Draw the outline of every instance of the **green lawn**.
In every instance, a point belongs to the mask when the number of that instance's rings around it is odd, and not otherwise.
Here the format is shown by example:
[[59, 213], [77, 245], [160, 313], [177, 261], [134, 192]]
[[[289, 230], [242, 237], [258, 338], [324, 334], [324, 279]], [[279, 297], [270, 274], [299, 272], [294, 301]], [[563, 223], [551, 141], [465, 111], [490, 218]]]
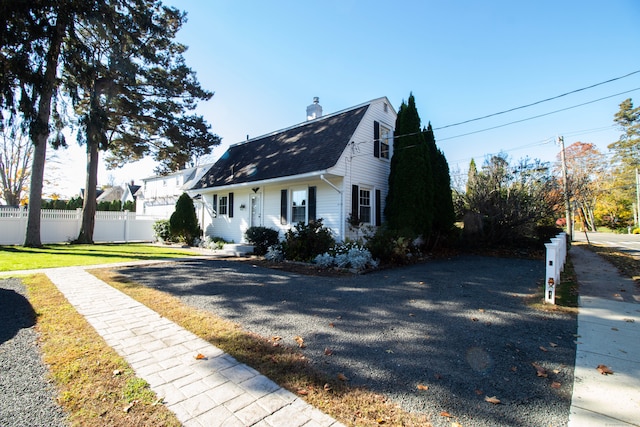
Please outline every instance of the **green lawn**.
[[0, 246], [0, 271], [27, 270], [43, 268], [88, 265], [114, 263], [136, 260], [146, 260], [192, 256], [194, 253], [187, 250], [144, 244], [107, 244], [85, 245], [56, 244], [54, 245], [46, 245], [41, 248], [29, 248], [18, 246]]

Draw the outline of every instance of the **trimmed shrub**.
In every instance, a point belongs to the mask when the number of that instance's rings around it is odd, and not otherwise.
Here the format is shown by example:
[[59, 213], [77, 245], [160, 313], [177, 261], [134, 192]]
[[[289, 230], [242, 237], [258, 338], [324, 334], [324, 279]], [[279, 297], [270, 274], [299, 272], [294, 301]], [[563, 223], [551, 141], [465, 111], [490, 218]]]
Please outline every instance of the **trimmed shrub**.
[[322, 218], [315, 221], [311, 221], [307, 224], [300, 222], [297, 224], [285, 234], [285, 240], [282, 244], [282, 248], [286, 259], [308, 262], [312, 260], [318, 255], [327, 252], [336, 243], [330, 230], [322, 225]]
[[273, 229], [261, 226], [254, 226], [247, 229], [245, 236], [248, 242], [254, 245], [254, 254], [259, 255], [263, 255], [267, 253], [268, 248], [279, 243], [279, 232]]
[[365, 246], [370, 252], [373, 258], [380, 261], [382, 264], [393, 265], [399, 265], [409, 263], [412, 257], [419, 252], [414, 244], [414, 240], [410, 238], [401, 236], [399, 232], [383, 227], [376, 229], [375, 234], [367, 235]]
[[170, 228], [172, 237], [178, 241], [189, 245], [193, 245], [195, 239], [199, 237], [201, 233], [193, 201], [189, 195], [185, 193], [183, 193], [176, 203], [175, 211], [170, 218]]

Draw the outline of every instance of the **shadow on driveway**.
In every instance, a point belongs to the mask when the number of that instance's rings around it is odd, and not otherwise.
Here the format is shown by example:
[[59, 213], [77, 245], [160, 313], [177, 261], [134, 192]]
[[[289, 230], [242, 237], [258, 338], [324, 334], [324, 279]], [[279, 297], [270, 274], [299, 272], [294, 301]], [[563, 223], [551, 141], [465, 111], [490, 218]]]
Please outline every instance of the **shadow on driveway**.
[[[352, 384], [385, 394], [408, 410], [428, 414], [434, 426], [450, 426], [453, 419], [465, 426], [495, 426], [566, 425], [570, 408], [575, 352], [576, 321], [574, 316], [536, 311], [526, 305], [525, 300], [533, 295], [544, 276], [544, 262], [539, 260], [504, 259], [472, 256], [460, 257], [351, 277], [316, 277], [271, 270], [244, 263], [220, 260], [195, 260], [177, 263], [119, 269], [120, 273], [137, 282], [178, 296], [186, 303], [239, 323], [246, 329], [266, 337], [282, 336], [287, 344], [295, 346], [294, 336], [303, 336], [307, 347], [300, 350], [321, 370], [334, 377], [339, 373], [345, 374]], [[502, 402], [498, 406], [487, 402], [484, 398], [496, 396]], [[538, 376], [535, 365], [546, 369], [547, 377]], [[429, 386], [427, 391], [417, 389], [418, 384]], [[453, 418], [442, 417], [440, 412], [448, 412]], [[334, 352], [329, 357], [324, 353], [327, 348]]]

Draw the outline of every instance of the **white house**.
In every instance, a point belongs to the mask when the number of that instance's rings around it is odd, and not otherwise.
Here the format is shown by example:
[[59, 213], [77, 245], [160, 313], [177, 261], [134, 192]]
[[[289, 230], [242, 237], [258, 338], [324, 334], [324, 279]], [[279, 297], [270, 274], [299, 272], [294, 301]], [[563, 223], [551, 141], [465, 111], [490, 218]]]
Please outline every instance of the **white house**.
[[348, 223], [349, 216], [357, 216], [361, 222], [375, 226], [383, 222], [384, 205], [387, 194], [396, 113], [386, 96], [323, 117], [317, 97], [307, 109], [308, 120], [300, 124], [231, 146], [211, 168], [190, 188], [189, 193], [199, 204], [201, 223], [206, 235], [223, 237], [226, 241], [245, 242], [244, 232], [251, 226], [263, 226], [279, 230], [282, 234], [299, 222], [308, 222], [322, 217], [324, 225], [331, 229], [337, 240], [343, 240], [351, 235]]
[[136, 199], [136, 215], [142, 215], [152, 216], [160, 219], [168, 219], [175, 210], [175, 205], [179, 197], [197, 181], [203, 174], [209, 170], [211, 164], [199, 166], [185, 169], [162, 176], [155, 176], [142, 179], [143, 183], [134, 194]]

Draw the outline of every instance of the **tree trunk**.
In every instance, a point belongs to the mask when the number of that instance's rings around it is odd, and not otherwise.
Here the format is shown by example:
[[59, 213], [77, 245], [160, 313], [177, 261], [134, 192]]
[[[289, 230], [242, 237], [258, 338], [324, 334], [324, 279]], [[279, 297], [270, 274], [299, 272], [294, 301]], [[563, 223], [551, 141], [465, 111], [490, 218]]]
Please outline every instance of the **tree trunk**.
[[95, 225], [97, 184], [97, 178], [99, 154], [97, 142], [92, 141], [87, 141], [87, 171], [83, 205], [81, 230], [78, 237], [74, 243], [85, 244], [93, 244], [93, 234]]
[[27, 226], [24, 246], [31, 247], [42, 247], [40, 232], [40, 227], [43, 185], [47, 143], [49, 136], [49, 122], [51, 110], [51, 102], [55, 90], [57, 69], [63, 36], [69, 18], [64, 14], [58, 14], [56, 26], [52, 34], [50, 47], [46, 57], [46, 68], [39, 98], [37, 116], [32, 126], [32, 141], [35, 146], [34, 148], [29, 198]]

